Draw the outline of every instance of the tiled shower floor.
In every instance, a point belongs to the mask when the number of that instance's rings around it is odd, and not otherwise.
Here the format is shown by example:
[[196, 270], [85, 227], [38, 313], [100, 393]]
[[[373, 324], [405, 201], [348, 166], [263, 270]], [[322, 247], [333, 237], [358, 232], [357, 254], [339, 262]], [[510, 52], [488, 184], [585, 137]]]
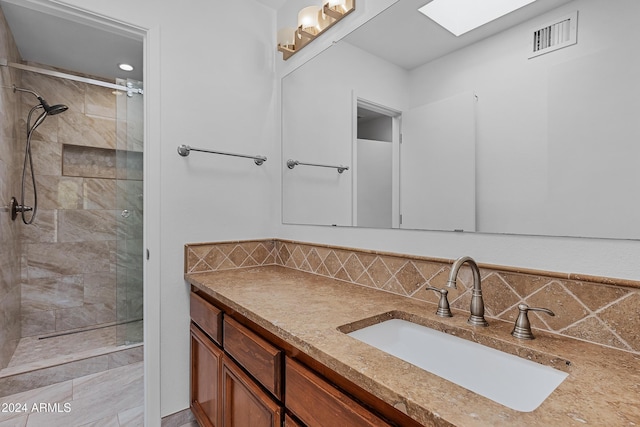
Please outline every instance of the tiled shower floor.
[[21, 339], [8, 366], [0, 371], [0, 397], [15, 394], [101, 372], [143, 361], [143, 348], [142, 343], [122, 346], [116, 346], [116, 326], [109, 327], [43, 339], [32, 337]]

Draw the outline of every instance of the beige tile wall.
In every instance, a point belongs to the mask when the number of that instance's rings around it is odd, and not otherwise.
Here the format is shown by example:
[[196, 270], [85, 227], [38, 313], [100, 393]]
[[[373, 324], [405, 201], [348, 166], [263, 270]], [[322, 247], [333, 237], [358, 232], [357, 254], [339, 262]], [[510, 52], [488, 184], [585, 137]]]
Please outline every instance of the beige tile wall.
[[[117, 180], [117, 148], [121, 142], [117, 137], [117, 95], [110, 89], [30, 72], [23, 72], [22, 85], [38, 93], [51, 104], [66, 104], [70, 109], [61, 114], [47, 117], [45, 121], [36, 131], [32, 140], [38, 193], [39, 209], [34, 225], [22, 226], [24, 240], [22, 299], [22, 336], [26, 337], [83, 328], [116, 321], [118, 238], [127, 237], [118, 233], [122, 201], [118, 197], [120, 187], [130, 184]], [[26, 139], [26, 120], [29, 110], [37, 101], [33, 96], [23, 93], [20, 120], [20, 133], [21, 145]]]
[[[556, 317], [531, 312], [530, 317], [533, 328], [639, 354], [640, 348], [640, 282], [591, 277], [578, 279], [579, 276], [537, 271], [517, 271], [513, 268], [480, 265], [483, 293], [487, 317], [513, 322], [517, 316], [517, 305], [523, 302], [533, 307], [545, 307], [555, 311]], [[452, 261], [374, 252], [280, 240], [263, 241], [232, 242], [186, 245], [185, 250], [185, 272], [197, 272], [275, 264], [377, 289], [412, 298], [437, 303], [438, 295], [426, 286], [445, 287]], [[471, 295], [472, 279], [470, 269], [466, 266], [461, 269], [457, 289], [450, 289], [449, 296], [451, 306], [468, 312]]]
[[[20, 257], [21, 251], [20, 228], [17, 222], [11, 221], [10, 214], [6, 208], [9, 204], [12, 196], [18, 197], [20, 166], [20, 152], [23, 146], [18, 142], [17, 135], [19, 98], [12, 90], [12, 84], [20, 84], [20, 71], [0, 66], [0, 207], [0, 277], [0, 369], [6, 367], [20, 339]], [[20, 57], [16, 46], [3, 14], [0, 9], [0, 58], [6, 58], [10, 61], [18, 61]]]

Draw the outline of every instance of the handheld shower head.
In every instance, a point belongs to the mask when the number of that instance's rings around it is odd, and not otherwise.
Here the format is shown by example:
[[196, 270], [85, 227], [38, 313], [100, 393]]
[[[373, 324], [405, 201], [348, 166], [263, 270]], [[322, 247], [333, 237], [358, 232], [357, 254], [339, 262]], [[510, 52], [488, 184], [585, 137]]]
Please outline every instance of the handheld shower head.
[[68, 106], [61, 104], [50, 106], [49, 105], [43, 98], [39, 97], [38, 98], [39, 100], [41, 105], [48, 115], [55, 115], [63, 112], [67, 110]]
[[16, 87], [17, 86], [13, 85], [13, 90], [14, 92], [18, 91], [23, 92], [30, 93], [36, 97], [40, 103], [45, 112], [49, 115], [55, 115], [64, 112], [69, 108], [65, 105], [59, 104], [51, 106], [38, 94], [34, 91], [28, 89]]

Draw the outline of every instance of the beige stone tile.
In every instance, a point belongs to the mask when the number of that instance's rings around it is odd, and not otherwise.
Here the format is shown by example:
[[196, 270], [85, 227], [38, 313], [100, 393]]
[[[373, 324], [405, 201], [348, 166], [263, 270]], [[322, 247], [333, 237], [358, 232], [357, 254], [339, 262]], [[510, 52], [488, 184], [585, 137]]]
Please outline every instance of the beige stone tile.
[[[482, 280], [482, 290], [486, 313], [489, 316], [498, 316], [502, 313], [518, 304], [521, 300], [520, 297], [497, 275], [491, 274]], [[517, 314], [517, 310], [510, 310], [508, 314], [514, 321]]]
[[144, 424], [144, 407], [145, 406], [141, 405], [136, 407], [123, 411], [118, 414], [118, 418], [121, 427], [142, 427]]
[[104, 272], [84, 275], [84, 302], [90, 304], [114, 304], [116, 299], [116, 274], [110, 271], [108, 272]]
[[143, 181], [143, 172], [144, 168], [143, 161], [144, 158], [142, 152], [124, 151], [117, 151], [117, 179], [136, 180]]
[[116, 95], [114, 95], [112, 89], [100, 87], [95, 85], [87, 85], [85, 96], [85, 111], [87, 115], [96, 116], [113, 119], [116, 119]]
[[55, 243], [33, 244], [27, 245], [27, 266], [30, 279], [36, 278], [110, 271], [112, 246], [109, 241], [99, 242]]
[[64, 308], [81, 307], [84, 303], [84, 281], [82, 275], [75, 275], [52, 278], [32, 279], [27, 283], [22, 285], [22, 310], [27, 312], [42, 311], [47, 311]]
[[[56, 142], [32, 140], [32, 150], [34, 167], [34, 171], [39, 175], [49, 175], [60, 176], [62, 169], [62, 145]], [[46, 119], [49, 120], [51, 116]]]
[[56, 319], [56, 331], [64, 331], [72, 329], [87, 328], [85, 327], [100, 325], [107, 323], [116, 322], [115, 300], [104, 304], [100, 303], [96, 304], [85, 304], [80, 307], [65, 309], [59, 309], [55, 311]]
[[630, 348], [626, 345], [616, 336], [612, 332], [603, 322], [593, 315], [581, 321], [568, 328], [562, 332], [565, 335], [581, 339], [587, 341], [625, 350], [630, 350]]
[[636, 352], [640, 352], [640, 331], [637, 326], [640, 315], [640, 292], [634, 292], [627, 297], [620, 300], [601, 311], [597, 316], [611, 329], [617, 334]]
[[[68, 106], [69, 110], [63, 114], [47, 118], [47, 120], [60, 117], [72, 113], [84, 113], [84, 92], [87, 86], [85, 83], [64, 79], [57, 78], [26, 71], [22, 73], [22, 85], [35, 91], [48, 101], [50, 105], [59, 104], [64, 104]], [[52, 68], [41, 64], [33, 63], [28, 64], [43, 68]]]
[[95, 421], [84, 424], [78, 425], [78, 427], [121, 427], [121, 424], [119, 422], [117, 413], [113, 415], [110, 415], [105, 418]]
[[116, 178], [116, 152], [112, 149], [99, 148], [73, 145], [64, 145], [62, 157], [63, 175], [70, 176], [96, 178], [107, 178], [112, 179]]
[[36, 217], [32, 224], [26, 225], [20, 221], [20, 225], [22, 234], [22, 241], [25, 243], [49, 243], [57, 241], [57, 210], [49, 209], [38, 209]]
[[116, 180], [109, 179], [85, 178], [83, 184], [83, 209], [116, 209]]
[[143, 361], [144, 351], [143, 345], [139, 345], [134, 347], [109, 354], [109, 369], [114, 369], [114, 368], [136, 363]]
[[[47, 176], [36, 175], [39, 209], [81, 209], [83, 204], [82, 199], [82, 178], [52, 176], [46, 175]], [[33, 192], [31, 186], [28, 185], [25, 198], [25, 204], [32, 204], [33, 198]]]
[[[34, 403], [38, 404], [41, 402], [62, 403], [69, 402], [72, 396], [72, 386], [71, 381], [66, 381], [60, 383], [14, 394], [0, 398], [0, 404], [7, 403], [7, 404], [19, 402], [27, 405], [27, 416], [30, 412]], [[24, 426], [27, 419], [25, 413], [12, 412], [0, 412], [0, 426]]]
[[60, 210], [58, 213], [58, 242], [74, 242], [97, 241], [116, 240], [116, 212], [113, 210]]
[[17, 286], [5, 294], [0, 301], [0, 324], [2, 328], [0, 331], [0, 367], [6, 366], [9, 362], [20, 339], [20, 293]]
[[[115, 350], [116, 340], [116, 330], [115, 326], [108, 327], [40, 339], [33, 337], [22, 338], [7, 369], [0, 371], [0, 375], [4, 376], [55, 365], [93, 357], [100, 357], [107, 351]], [[113, 367], [111, 362], [112, 354], [108, 353], [109, 367]]]
[[51, 310], [52, 311], [43, 311], [30, 313], [25, 311], [21, 313], [21, 337], [28, 337], [55, 332], [55, 311]]
[[3, 421], [1, 416], [0, 419], [0, 427], [25, 427], [27, 422], [28, 416], [28, 415], [17, 416], [16, 414], [16, 417], [11, 419], [4, 420]]
[[82, 114], [70, 112], [59, 115], [58, 132], [58, 141], [67, 144], [75, 144], [83, 146], [116, 149], [116, 123], [114, 119], [87, 116]]
[[628, 293], [626, 289], [597, 284], [582, 282], [567, 281], [562, 284], [571, 292], [584, 304], [590, 309], [595, 311], [616, 300], [622, 297]]
[[18, 392], [22, 392], [70, 380], [79, 376], [92, 374], [96, 372], [100, 372], [108, 369], [108, 357], [104, 355], [88, 359], [71, 362], [60, 365], [47, 367], [18, 375], [0, 378], [0, 396], [7, 396]]
[[[101, 395], [112, 393], [127, 389], [131, 386], [136, 386], [142, 382], [144, 374], [143, 362], [127, 365], [85, 376], [77, 378], [73, 380], [73, 400], [88, 399], [99, 399]], [[130, 409], [139, 405], [133, 404], [126, 409]]]
[[589, 312], [583, 305], [565, 290], [559, 281], [553, 281], [543, 288], [538, 292], [527, 298], [525, 302], [532, 307], [540, 307], [547, 308], [553, 311], [556, 315], [552, 317], [547, 315], [538, 316], [535, 311], [529, 320], [533, 319], [532, 324], [536, 323], [535, 317], [539, 317], [537, 324], [540, 328], [540, 321], [545, 323], [553, 330], [559, 330], [564, 328], [587, 316]]

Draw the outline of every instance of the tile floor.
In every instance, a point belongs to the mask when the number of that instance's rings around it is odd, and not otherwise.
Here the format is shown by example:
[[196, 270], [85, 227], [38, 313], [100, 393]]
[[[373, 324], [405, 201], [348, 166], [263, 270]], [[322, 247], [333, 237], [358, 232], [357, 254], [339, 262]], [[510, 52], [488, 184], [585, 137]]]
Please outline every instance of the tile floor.
[[0, 398], [0, 427], [106, 427], [143, 426], [143, 361], [44, 387]]

